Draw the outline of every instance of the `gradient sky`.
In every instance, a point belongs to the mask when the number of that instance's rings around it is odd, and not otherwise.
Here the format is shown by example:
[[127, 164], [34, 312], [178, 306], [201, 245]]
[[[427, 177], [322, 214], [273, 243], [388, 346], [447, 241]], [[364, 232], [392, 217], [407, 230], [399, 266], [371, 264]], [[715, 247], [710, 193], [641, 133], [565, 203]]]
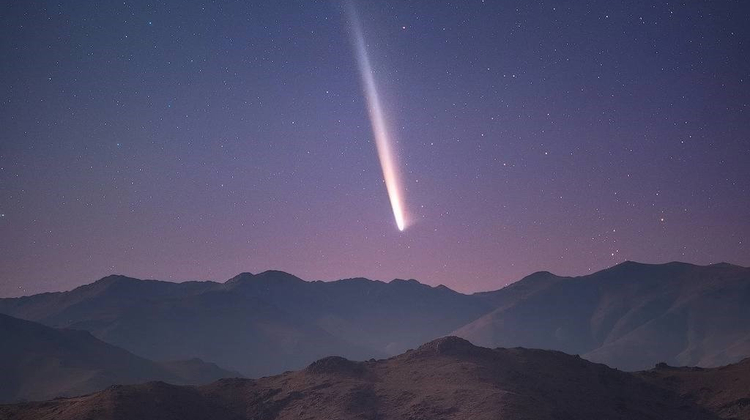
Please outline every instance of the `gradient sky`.
[[167, 280], [224, 280], [242, 271], [284, 270], [309, 280], [363, 276], [375, 279], [410, 278], [463, 291], [496, 289], [539, 269], [566, 275], [583, 274], [625, 261], [750, 264], [750, 31], [746, 1], [538, 1], [500, 0], [359, 2], [357, 6], [402, 169], [407, 210], [413, 223], [403, 233], [396, 230], [376, 152], [356, 62], [341, 4], [334, 1], [31, 1], [3, 2], [0, 16], [0, 297], [69, 289], [112, 273]]

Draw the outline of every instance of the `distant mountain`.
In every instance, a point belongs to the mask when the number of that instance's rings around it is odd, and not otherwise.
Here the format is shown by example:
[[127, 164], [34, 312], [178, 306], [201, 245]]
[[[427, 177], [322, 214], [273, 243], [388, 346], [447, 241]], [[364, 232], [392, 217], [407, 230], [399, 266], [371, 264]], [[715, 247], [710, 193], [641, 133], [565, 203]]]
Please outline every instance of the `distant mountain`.
[[352, 279], [333, 282], [307, 282], [289, 274], [277, 271], [269, 271], [256, 275], [242, 273], [223, 284], [208, 282], [176, 283], [140, 280], [121, 276], [111, 276], [69, 292], [44, 294], [15, 299], [0, 299], [0, 312], [54, 326], [87, 330], [100, 339], [151, 359], [161, 360], [197, 357], [236, 369], [248, 376], [256, 377], [300, 368], [321, 357], [339, 355], [361, 360], [396, 353], [447, 333], [489, 311], [489, 306], [475, 303], [473, 299], [444, 287], [430, 287], [414, 281], [395, 280], [389, 283], [359, 279]]
[[101, 390], [113, 384], [131, 384], [157, 380], [166, 381], [176, 384], [198, 384], [212, 382], [220, 378], [238, 376], [238, 374], [221, 369], [215, 365], [195, 359], [177, 362], [158, 363], [134, 355], [122, 349], [103, 342], [84, 331], [56, 329], [5, 315], [0, 316], [0, 402], [24, 400], [41, 400], [64, 396], [74, 396]]
[[285, 272], [243, 273], [223, 283], [207, 282], [176, 283], [111, 276], [71, 291], [0, 300], [0, 312], [52, 326], [87, 330], [98, 338], [149, 359], [162, 360], [201, 358], [255, 377], [301, 368], [320, 357], [336, 355], [356, 360], [387, 357], [444, 335], [455, 334], [487, 347], [527, 347], [560, 350], [625, 370], [644, 370], [662, 361], [674, 365], [719, 366], [750, 356], [750, 269], [726, 264], [699, 266], [681, 263], [652, 265], [629, 262], [583, 277], [562, 277], [546, 272], [538, 272], [497, 291], [464, 295], [442, 286], [431, 287], [412, 280], [394, 280], [388, 283], [358, 278], [327, 282], [307, 282]]
[[137, 385], [112, 387], [96, 394], [47, 402], [0, 406], [0, 419], [35, 420], [137, 419], [184, 420], [217, 418], [228, 419], [383, 419], [470, 419], [601, 420], [644, 420], [648, 419], [683, 420], [717, 420], [716, 416], [692, 402], [639, 377], [558, 352], [518, 348], [492, 350], [473, 346], [467, 341], [454, 337], [446, 337], [426, 344], [417, 349], [387, 360], [354, 362], [338, 357], [330, 357], [315, 362], [303, 370], [257, 380], [230, 379], [199, 387], [179, 387], [159, 382]]
[[387, 283], [358, 278], [327, 282], [307, 282], [289, 274], [277, 271], [269, 271], [258, 275], [242, 274], [228, 281], [224, 288], [245, 296], [258, 298], [274, 304], [288, 313], [302, 318], [314, 320], [315, 324], [329, 333], [370, 351], [371, 356], [394, 355], [433, 339], [442, 336], [482, 315], [492, 308], [491, 302], [486, 303], [454, 291], [444, 286], [431, 287], [414, 280], [397, 279]]
[[736, 364], [709, 369], [692, 367], [672, 367], [665, 364], [660, 364], [654, 369], [638, 374], [644, 379], [660, 387], [668, 389], [693, 402], [709, 409], [725, 419], [750, 420], [750, 357]]
[[486, 297], [501, 303], [497, 308], [453, 333], [479, 345], [492, 346], [521, 346], [561, 350], [573, 354], [580, 354], [589, 360], [628, 370], [645, 369], [661, 361], [677, 365], [717, 366], [734, 362], [750, 355], [750, 269], [726, 264], [699, 266], [682, 263], [655, 265], [627, 262], [587, 276], [564, 278], [545, 273], [537, 273]]

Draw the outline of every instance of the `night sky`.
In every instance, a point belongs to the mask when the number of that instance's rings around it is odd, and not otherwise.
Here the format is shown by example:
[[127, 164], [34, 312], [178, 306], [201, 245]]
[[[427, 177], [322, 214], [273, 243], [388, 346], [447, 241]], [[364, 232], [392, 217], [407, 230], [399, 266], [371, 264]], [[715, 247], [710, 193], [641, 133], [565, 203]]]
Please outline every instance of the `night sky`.
[[363, 276], [374, 279], [411, 278], [465, 292], [496, 289], [540, 269], [567, 276], [584, 274], [624, 261], [750, 264], [750, 14], [745, 1], [381, 1], [356, 3], [399, 163], [409, 224], [402, 233], [396, 227], [376, 150], [365, 98], [343, 4], [335, 1], [70, 1], [46, 2], [4, 1], [0, 8], [0, 297], [74, 288], [112, 273], [167, 280], [224, 280], [242, 271], [284, 270], [311, 281]]

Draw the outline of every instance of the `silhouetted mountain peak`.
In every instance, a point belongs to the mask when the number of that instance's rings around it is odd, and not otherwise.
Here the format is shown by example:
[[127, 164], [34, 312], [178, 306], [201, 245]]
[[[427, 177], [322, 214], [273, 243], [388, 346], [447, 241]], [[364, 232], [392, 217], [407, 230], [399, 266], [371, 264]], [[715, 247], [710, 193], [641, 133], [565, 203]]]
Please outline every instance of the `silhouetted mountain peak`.
[[390, 284], [399, 285], [409, 285], [422, 286], [423, 284], [418, 281], [414, 279], [393, 279], [390, 283]]
[[691, 264], [682, 262], [675, 261], [659, 264], [651, 264], [632, 261], [629, 260], [611, 267], [584, 277], [597, 276], [605, 275], [618, 279], [630, 278], [632, 280], [641, 280], [645, 277], [652, 279], [657, 279], [661, 277], [673, 277], [681, 273], [697, 267]]
[[678, 261], [673, 261], [660, 265], [666, 268], [673, 269], [684, 270], [688, 270], [693, 269], [700, 266], [689, 263]]
[[413, 291], [422, 290], [427, 290], [429, 289], [438, 290], [442, 292], [449, 291], [452, 293], [457, 293], [454, 291], [444, 286], [431, 286], [427, 284], [422, 283], [417, 280], [413, 279], [394, 279], [387, 283], [390, 286], [395, 287], [401, 289], [408, 289]]
[[627, 260], [623, 262], [615, 265], [609, 268], [609, 270], [626, 269], [632, 269], [637, 268], [646, 267], [649, 265], [647, 264], [629, 260]]
[[315, 281], [315, 283], [326, 283], [330, 285], [341, 285], [343, 284], [349, 286], [355, 287], [361, 286], [368, 287], [376, 285], [388, 284], [384, 282], [379, 280], [373, 280], [363, 277], [356, 277], [354, 278], [349, 278], [337, 280], [329, 281]]
[[[90, 284], [81, 286], [73, 290], [73, 292], [82, 293], [89, 296], [102, 294], [125, 289], [130, 289], [146, 283], [148, 281], [117, 274], [113, 274], [102, 278]], [[152, 280], [149, 282], [157, 283], [157, 281]]]
[[651, 264], [627, 260], [623, 262], [602, 271], [615, 270], [631, 270], [635, 269], [639, 270], [651, 268], [665, 267], [674, 268], [686, 268], [697, 267], [693, 264], [679, 261], [673, 261], [665, 263], [659, 264]]
[[531, 274], [526, 277], [545, 277], [554, 276], [554, 274], [548, 271], [544, 270], [540, 271], [538, 271]]
[[709, 265], [710, 267], [725, 268], [729, 269], [746, 268], [741, 266], [740, 266], [726, 262], [721, 262], [717, 263], [711, 264]]
[[454, 336], [446, 336], [431, 341], [420, 346], [414, 353], [415, 355], [426, 356], [436, 355], [459, 356], [465, 356], [473, 354], [482, 349], [473, 345], [468, 341], [462, 338]]
[[331, 281], [330, 283], [342, 282], [359, 283], [367, 283], [376, 282], [375, 280], [371, 280], [367, 278], [363, 277], [356, 277], [352, 278], [349, 278]]
[[298, 280], [302, 281], [300, 278], [289, 273], [283, 271], [277, 270], [267, 270], [256, 275], [257, 278], [264, 279], [270, 279], [277, 280], [275, 279], [292, 280]]
[[553, 278], [558, 278], [560, 277], [548, 271], [537, 271], [523, 278], [521, 281], [527, 281], [525, 282], [534, 281], [540, 281], [547, 280]]
[[358, 376], [364, 373], [364, 367], [361, 363], [348, 360], [348, 359], [338, 356], [331, 356], [316, 361], [309, 365], [305, 370], [306, 372], [314, 374], [328, 374], [352, 376]]
[[107, 286], [122, 284], [138, 283], [144, 281], [139, 279], [134, 278], [123, 275], [116, 274], [112, 274], [104, 277], [101, 279], [93, 283], [94, 285]]
[[514, 292], [526, 295], [547, 285], [566, 278], [564, 277], [558, 276], [548, 271], [538, 271], [526, 276], [520, 280], [509, 284], [503, 288], [495, 291], [481, 292], [476, 293], [472, 296], [482, 296], [486, 298], [492, 299], [492, 296], [500, 296], [508, 292], [514, 293]]
[[266, 282], [281, 283], [305, 283], [305, 281], [293, 275], [283, 271], [275, 270], [268, 270], [257, 274], [246, 272], [241, 273], [226, 281], [225, 285], [237, 285], [251, 283], [262, 283]]
[[227, 285], [231, 285], [245, 282], [253, 280], [254, 274], [248, 272], [243, 272], [231, 278], [224, 283]]

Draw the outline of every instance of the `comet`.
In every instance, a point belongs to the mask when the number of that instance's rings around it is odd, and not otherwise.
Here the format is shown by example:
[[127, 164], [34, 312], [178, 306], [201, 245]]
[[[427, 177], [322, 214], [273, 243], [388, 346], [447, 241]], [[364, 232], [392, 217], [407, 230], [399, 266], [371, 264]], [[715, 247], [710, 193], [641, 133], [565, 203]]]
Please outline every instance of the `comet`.
[[349, 24], [351, 29], [352, 41], [360, 73], [362, 86], [367, 103], [369, 116], [378, 155], [386, 187], [396, 224], [399, 231], [403, 231], [407, 223], [404, 206], [404, 197], [396, 158], [387, 122], [380, 99], [361, 24], [353, 4], [349, 1], [348, 6]]

